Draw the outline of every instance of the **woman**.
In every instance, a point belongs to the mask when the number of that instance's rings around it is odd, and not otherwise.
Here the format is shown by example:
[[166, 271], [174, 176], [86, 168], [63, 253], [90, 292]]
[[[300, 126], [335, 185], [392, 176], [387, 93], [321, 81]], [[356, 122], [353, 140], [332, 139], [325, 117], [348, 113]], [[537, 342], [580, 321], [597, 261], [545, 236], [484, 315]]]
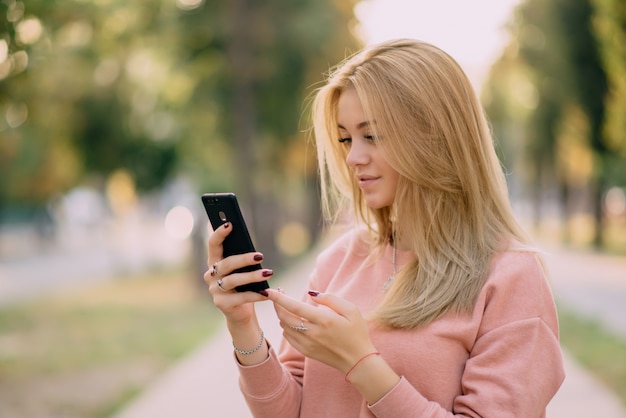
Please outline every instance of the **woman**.
[[[355, 226], [321, 254], [310, 278], [310, 290], [302, 302], [271, 288], [258, 294], [233, 292], [234, 286], [266, 279], [271, 270], [229, 275], [234, 269], [261, 261], [259, 252], [221, 259], [221, 244], [232, 226], [219, 227], [209, 238], [209, 272], [204, 276], [217, 307], [223, 312], [234, 343], [241, 389], [253, 414], [258, 417], [446, 417], [455, 415], [477, 417], [544, 417], [546, 406], [564, 379], [554, 302], [539, 259], [512, 214], [505, 181], [482, 109], [465, 74], [454, 60], [435, 46], [412, 40], [394, 40], [366, 49], [337, 68], [315, 98], [313, 116], [326, 215], [337, 211], [347, 204], [354, 209]], [[254, 311], [254, 302], [270, 299], [274, 304], [285, 337], [278, 352], [265, 340]]]

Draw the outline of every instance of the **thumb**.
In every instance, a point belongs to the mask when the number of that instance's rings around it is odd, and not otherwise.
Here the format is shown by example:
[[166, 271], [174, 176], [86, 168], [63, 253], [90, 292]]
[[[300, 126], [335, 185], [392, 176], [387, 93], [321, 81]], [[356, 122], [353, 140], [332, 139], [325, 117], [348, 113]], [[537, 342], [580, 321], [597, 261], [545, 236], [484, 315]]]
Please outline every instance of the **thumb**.
[[330, 293], [324, 293], [314, 290], [309, 290], [308, 293], [311, 297], [313, 301], [320, 305], [326, 306], [340, 315], [350, 319], [354, 315], [360, 315], [360, 312], [355, 304], [342, 298]]

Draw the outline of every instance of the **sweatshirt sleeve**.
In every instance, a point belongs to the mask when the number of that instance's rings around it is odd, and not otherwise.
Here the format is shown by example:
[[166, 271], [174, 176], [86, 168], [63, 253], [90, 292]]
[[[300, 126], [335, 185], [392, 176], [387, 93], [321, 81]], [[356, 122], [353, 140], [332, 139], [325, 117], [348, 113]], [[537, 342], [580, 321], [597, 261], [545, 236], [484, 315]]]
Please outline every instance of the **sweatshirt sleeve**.
[[302, 389], [302, 375], [304, 359], [297, 351], [290, 347], [282, 347], [285, 352], [281, 354], [281, 360], [287, 363], [284, 367], [270, 344], [269, 357], [262, 363], [251, 366], [244, 366], [235, 359], [238, 366], [240, 375], [239, 382], [240, 389], [253, 416], [260, 417], [276, 418], [277, 405], [280, 405], [281, 417], [290, 418], [299, 418]]
[[[281, 418], [298, 418], [300, 413], [305, 359], [303, 355], [292, 347], [285, 340], [281, 339], [280, 347], [277, 354], [270, 344], [269, 356], [264, 362], [251, 366], [242, 366], [235, 358], [239, 371], [239, 386], [250, 410], [255, 417], [261, 417], [276, 418], [277, 405], [280, 405]], [[342, 248], [344, 244], [335, 243], [332, 247], [319, 255], [315, 267], [309, 277], [309, 288], [322, 290], [326, 288], [331, 277], [324, 276], [322, 280], [320, 279], [317, 266], [320, 262], [324, 265], [333, 259], [334, 247]], [[304, 295], [302, 300], [311, 303]], [[343, 243], [344, 240], [338, 240]]]
[[455, 416], [478, 417], [545, 417], [545, 408], [564, 380], [563, 360], [558, 339], [558, 322], [553, 298], [540, 264], [534, 254], [513, 252], [499, 257], [492, 265], [489, 277], [480, 295], [473, 314], [474, 320], [478, 324], [476, 337], [461, 380], [462, 393], [454, 400], [453, 412], [448, 411], [435, 402], [431, 402], [423, 396], [404, 378], [378, 402], [370, 406], [370, 410], [379, 418], [404, 417], [422, 417], [439, 418]]

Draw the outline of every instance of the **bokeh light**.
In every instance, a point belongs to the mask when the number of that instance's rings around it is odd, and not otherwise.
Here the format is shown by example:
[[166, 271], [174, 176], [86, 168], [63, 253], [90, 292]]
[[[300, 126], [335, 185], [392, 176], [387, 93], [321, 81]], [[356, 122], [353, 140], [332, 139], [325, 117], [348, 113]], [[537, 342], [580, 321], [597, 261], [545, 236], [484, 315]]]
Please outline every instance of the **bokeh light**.
[[4, 39], [0, 39], [0, 64], [4, 62], [8, 57], [8, 51], [9, 51], [8, 47], [8, 43]]
[[174, 238], [180, 240], [185, 240], [191, 235], [194, 225], [194, 218], [192, 213], [188, 208], [178, 205], [169, 210], [165, 218], [164, 226], [168, 234]]
[[106, 59], [101, 62], [96, 68], [94, 72], [94, 81], [100, 86], [105, 87], [110, 85], [114, 83], [117, 79], [120, 73], [120, 66], [116, 60], [112, 59]]
[[616, 187], [612, 187], [606, 194], [605, 201], [606, 209], [610, 215], [619, 216], [626, 213], [626, 195], [623, 188]]
[[122, 216], [125, 214], [137, 204], [137, 197], [134, 180], [130, 173], [126, 170], [121, 169], [114, 172], [110, 177], [107, 184], [107, 197], [112, 211], [118, 216]]
[[195, 9], [199, 7], [203, 4], [204, 0], [177, 0], [176, 4], [179, 9], [184, 10], [191, 10]]
[[17, 38], [20, 43], [27, 45], [32, 44], [38, 41], [41, 36], [43, 32], [43, 27], [39, 19], [35, 18], [29, 18], [20, 22], [17, 26], [16, 30], [17, 34]]
[[302, 223], [292, 222], [286, 224], [280, 228], [276, 237], [276, 243], [279, 250], [284, 254], [291, 256], [295, 256], [303, 253], [308, 249], [311, 242], [311, 236], [307, 228]]
[[8, 125], [12, 128], [16, 128], [20, 126], [27, 120], [28, 114], [28, 107], [23, 103], [9, 105], [6, 111], [5, 117]]

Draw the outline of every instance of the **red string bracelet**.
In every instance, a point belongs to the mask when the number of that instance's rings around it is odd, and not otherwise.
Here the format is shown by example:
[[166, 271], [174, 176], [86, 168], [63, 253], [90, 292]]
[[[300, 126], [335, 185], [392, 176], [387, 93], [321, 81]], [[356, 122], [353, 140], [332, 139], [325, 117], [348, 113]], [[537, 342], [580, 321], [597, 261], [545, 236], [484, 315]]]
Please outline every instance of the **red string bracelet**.
[[345, 375], [345, 381], [350, 384], [350, 380], [349, 382], [348, 377], [353, 370], [364, 360], [369, 357], [375, 355], [380, 355], [380, 352], [379, 352], [375, 351], [377, 352], [372, 352], [363, 356], [351, 367]]

